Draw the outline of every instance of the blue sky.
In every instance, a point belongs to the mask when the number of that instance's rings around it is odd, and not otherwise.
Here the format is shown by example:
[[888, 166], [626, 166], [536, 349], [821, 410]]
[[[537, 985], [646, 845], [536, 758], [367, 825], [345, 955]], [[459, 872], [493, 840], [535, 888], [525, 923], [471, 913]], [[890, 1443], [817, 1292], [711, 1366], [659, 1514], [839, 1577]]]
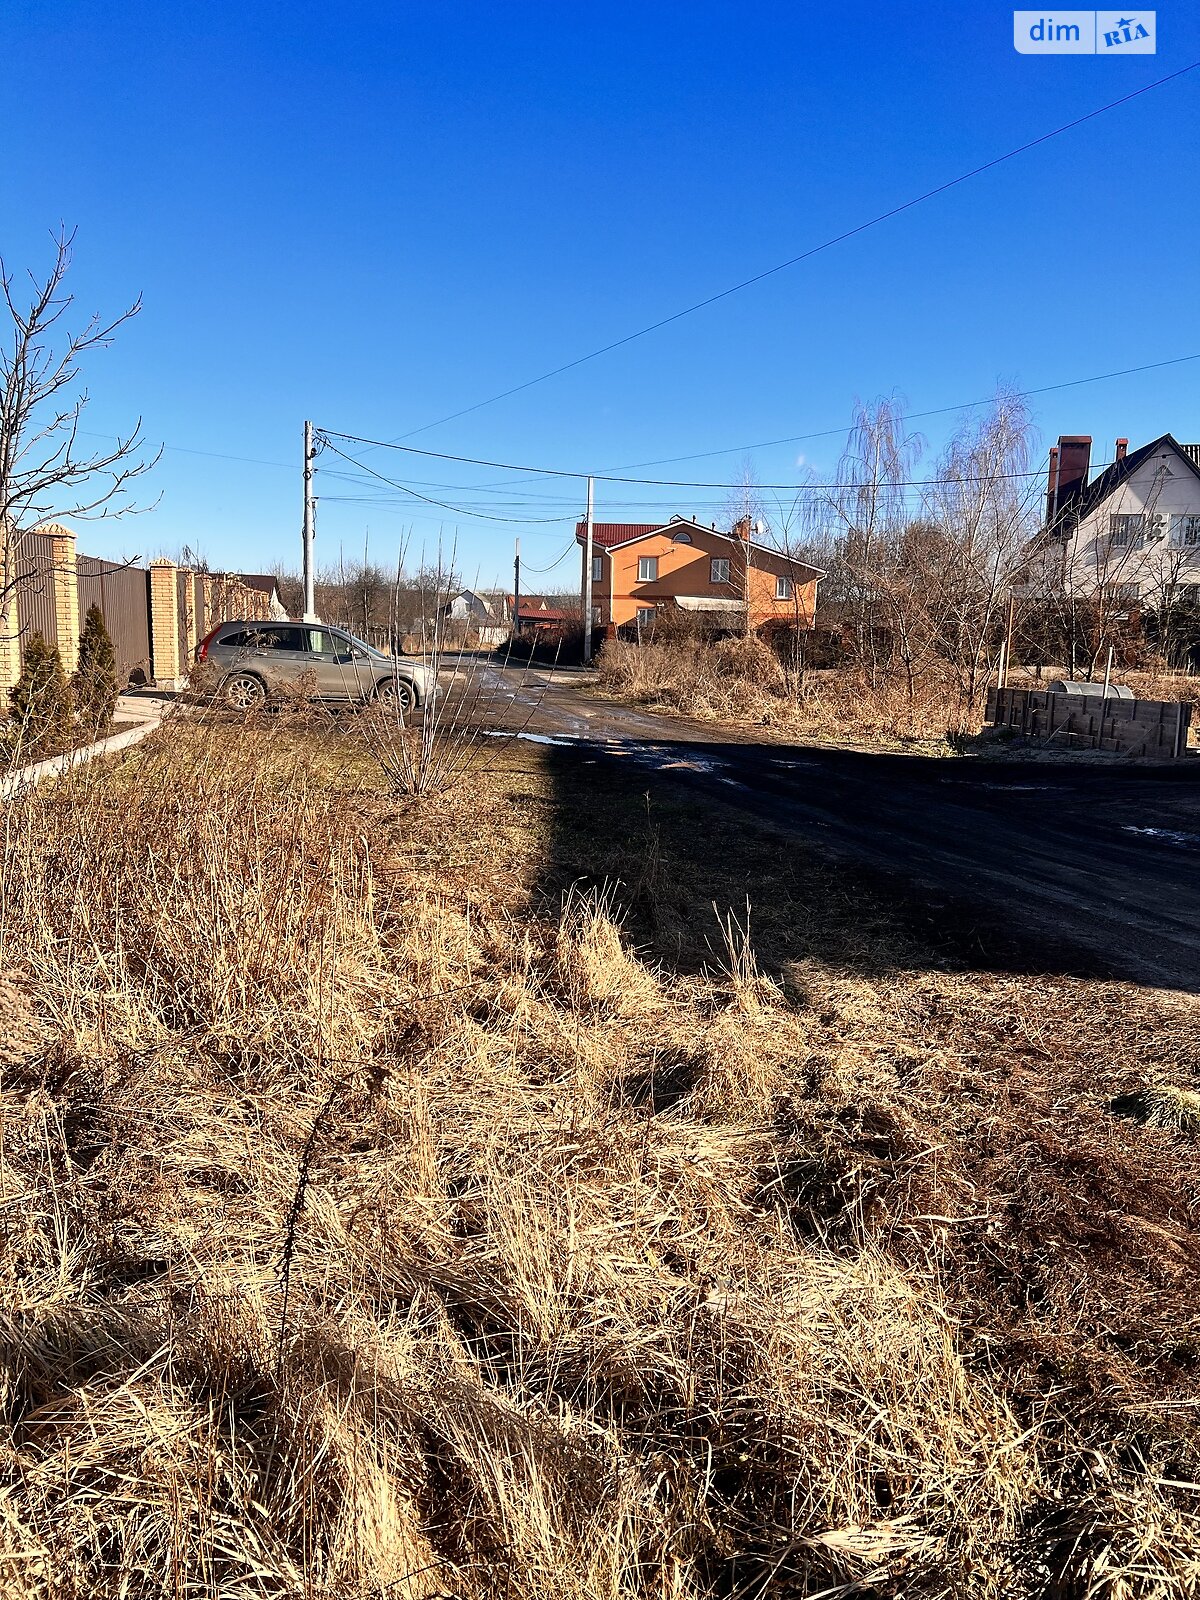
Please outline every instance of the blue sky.
[[[87, 370], [93, 430], [111, 432], [141, 414], [149, 438], [168, 446], [153, 482], [160, 506], [140, 519], [86, 528], [80, 545], [101, 555], [175, 553], [185, 542], [218, 566], [298, 565], [301, 421], [372, 438], [393, 439], [660, 318], [1200, 56], [1200, 12], [1179, 2], [1158, 12], [1158, 55], [1121, 59], [1016, 55], [1010, 10], [997, 5], [512, 5], [259, 5], [9, 4], [0, 18], [0, 58], [8, 64], [0, 184], [0, 247], [11, 267], [46, 263], [48, 230], [62, 220], [79, 229], [72, 283], [81, 309], [111, 309], [141, 292], [144, 312]], [[491, 459], [597, 470], [846, 426], [855, 400], [898, 389], [916, 411], [976, 399], [1002, 381], [1029, 388], [1200, 351], [1195, 269], [1200, 256], [1200, 71], [757, 286], [547, 383], [409, 439], [412, 445]], [[455, 545], [461, 570], [486, 582], [510, 573], [514, 534], [531, 569], [566, 550], [583, 489], [374, 450], [362, 459], [429, 497], [526, 521], [468, 520], [320, 463], [319, 558]], [[1087, 431], [1102, 455], [1115, 435], [1200, 437], [1200, 362], [1047, 396], [1033, 404], [1044, 437]], [[720, 517], [722, 492], [599, 485], [596, 516], [617, 521], [674, 509]], [[842, 441], [832, 436], [752, 453], [759, 478], [789, 482], [805, 465], [831, 473]], [[741, 471], [741, 451], [646, 475], [725, 480]], [[577, 582], [574, 556], [527, 587]], [[935, 449], [955, 418], [920, 424]]]

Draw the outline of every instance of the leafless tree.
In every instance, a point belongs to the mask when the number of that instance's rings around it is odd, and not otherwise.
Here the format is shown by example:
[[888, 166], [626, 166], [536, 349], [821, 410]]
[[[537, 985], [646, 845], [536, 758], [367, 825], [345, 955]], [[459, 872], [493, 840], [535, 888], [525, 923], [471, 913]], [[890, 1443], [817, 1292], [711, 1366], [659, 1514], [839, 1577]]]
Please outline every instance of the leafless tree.
[[0, 260], [1, 319], [5, 325], [0, 337], [0, 637], [12, 637], [13, 598], [33, 574], [21, 551], [29, 531], [50, 517], [63, 520], [116, 516], [138, 509], [129, 498], [130, 485], [156, 464], [158, 456], [146, 459], [140, 417], [128, 435], [117, 437], [109, 449], [86, 449], [82, 423], [89, 396], [80, 381], [82, 362], [94, 351], [109, 345], [121, 327], [141, 310], [140, 298], [110, 321], [94, 315], [73, 333], [64, 325], [74, 299], [63, 287], [71, 262], [74, 234], [61, 229], [53, 238], [55, 260], [42, 280], [30, 272], [28, 289], [22, 294], [10, 269]]
[[805, 636], [816, 620], [804, 608], [804, 585], [797, 581], [795, 567], [806, 566], [822, 574], [822, 582], [832, 577], [836, 586], [839, 551], [837, 541], [830, 535], [823, 496], [801, 485], [787, 505], [776, 495], [774, 507], [764, 521], [764, 541], [793, 565], [790, 588], [791, 600], [781, 658], [789, 690], [796, 698], [803, 694], [805, 666]]
[[748, 639], [752, 630], [751, 597], [752, 542], [758, 523], [765, 520], [765, 509], [753, 463], [747, 458], [742, 465], [739, 484], [729, 495], [724, 508], [734, 536], [730, 567], [731, 588], [744, 605], [743, 632]]
[[964, 424], [947, 446], [924, 498], [925, 522], [936, 533], [926, 541], [922, 587], [930, 630], [940, 654], [955, 670], [964, 714], [971, 714], [988, 674], [988, 659], [1032, 532], [1041, 485], [1028, 471], [1032, 430], [1028, 413], [1021, 398], [1002, 392], [982, 419]]
[[984, 418], [965, 423], [947, 445], [914, 504], [913, 472], [924, 442], [908, 430], [895, 398], [859, 408], [832, 490], [818, 495], [804, 489], [783, 523], [790, 533], [789, 555], [807, 546], [814, 564], [827, 570], [822, 604], [837, 619], [873, 689], [899, 675], [911, 704], [921, 685], [936, 681], [957, 698], [960, 717], [971, 717], [990, 670], [1008, 599], [1032, 531], [1033, 491], [1028, 470], [1030, 419], [1017, 398], [1002, 393]]
[[895, 569], [896, 544], [909, 518], [907, 487], [925, 444], [921, 436], [907, 430], [900, 402], [895, 396], [858, 406], [847, 443], [836, 470], [836, 487], [825, 494], [822, 512], [834, 549], [826, 600], [836, 605], [849, 629], [855, 650], [874, 687], [879, 683], [891, 647], [885, 645], [888, 607], [884, 604]]

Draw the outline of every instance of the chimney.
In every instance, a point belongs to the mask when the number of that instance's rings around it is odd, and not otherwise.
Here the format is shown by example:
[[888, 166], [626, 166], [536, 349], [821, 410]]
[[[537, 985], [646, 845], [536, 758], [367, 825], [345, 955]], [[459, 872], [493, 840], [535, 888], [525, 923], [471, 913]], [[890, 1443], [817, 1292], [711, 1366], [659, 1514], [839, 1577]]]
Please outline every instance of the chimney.
[[751, 535], [751, 518], [747, 515], [738, 519], [733, 526], [732, 535], [749, 542]]
[[1118, 462], [1124, 459], [1127, 453], [1128, 443], [1128, 438], [1117, 438], [1115, 448], [1115, 461]]
[[1059, 452], [1057, 447], [1051, 447], [1049, 453], [1045, 520], [1048, 526], [1053, 522], [1057, 504], [1057, 493], [1059, 462]]
[[1069, 503], [1080, 495], [1087, 484], [1090, 465], [1091, 436], [1060, 436], [1056, 448], [1052, 449], [1047, 494], [1047, 522], [1053, 521]]

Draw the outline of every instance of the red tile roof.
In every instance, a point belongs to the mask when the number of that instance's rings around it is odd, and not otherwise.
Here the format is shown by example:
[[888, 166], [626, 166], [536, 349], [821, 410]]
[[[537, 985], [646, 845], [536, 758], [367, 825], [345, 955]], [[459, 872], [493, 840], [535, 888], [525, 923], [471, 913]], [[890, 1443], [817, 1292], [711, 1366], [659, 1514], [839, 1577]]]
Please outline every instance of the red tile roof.
[[518, 622], [565, 622], [572, 614], [563, 609], [536, 607], [527, 608], [522, 601], [518, 614]]
[[[743, 545], [742, 537], [737, 533], [710, 527], [689, 518], [676, 516], [665, 521], [650, 523], [593, 523], [593, 543], [596, 548], [610, 548], [658, 531], [670, 531], [676, 524], [683, 530], [693, 527], [735, 544], [741, 549]], [[755, 552], [786, 563], [795, 570], [806, 570], [824, 577], [823, 572], [805, 561], [752, 539], [750, 546]], [[586, 521], [580, 520], [576, 525], [576, 540], [582, 544], [586, 539]]]
[[[596, 546], [606, 548], [643, 536], [667, 525], [662, 522], [645, 524], [641, 523], [608, 523], [594, 522], [593, 527], [593, 541]], [[586, 537], [586, 521], [579, 521], [576, 528], [576, 540], [583, 541]]]

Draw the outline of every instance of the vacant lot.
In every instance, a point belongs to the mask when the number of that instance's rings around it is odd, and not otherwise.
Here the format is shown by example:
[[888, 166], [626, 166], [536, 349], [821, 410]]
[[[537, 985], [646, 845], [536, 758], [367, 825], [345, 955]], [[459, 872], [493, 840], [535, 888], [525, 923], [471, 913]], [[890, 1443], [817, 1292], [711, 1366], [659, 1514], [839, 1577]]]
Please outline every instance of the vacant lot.
[[[602, 697], [651, 708], [656, 712], [724, 724], [731, 728], [776, 729], [804, 741], [870, 749], [919, 747], [924, 753], [950, 755], [979, 735], [986, 713], [987, 687], [995, 682], [995, 661], [981, 674], [975, 695], [968, 697], [945, 663], [930, 662], [911, 682], [896, 668], [872, 670], [851, 660], [836, 668], [792, 670], [760, 639], [731, 638], [713, 643], [691, 634], [668, 635], [660, 641], [639, 645], [618, 640], [606, 642], [598, 657], [597, 693]], [[1112, 681], [1130, 687], [1138, 698], [1181, 701], [1192, 705], [1191, 744], [1197, 744], [1200, 680], [1151, 663], [1139, 670], [1116, 670]], [[1041, 687], [1070, 674], [1064, 665], [1040, 670], [1013, 665], [1008, 680], [1012, 688]], [[1037, 754], [1036, 747], [1026, 743], [1020, 753]]]
[[6, 812], [0, 887], [4, 1407], [0, 1587], [12, 1596], [547, 1597], [829, 1595], [1127, 1596], [1191, 1592], [1200, 1582], [1196, 1138], [1200, 1027], [1193, 998], [1037, 975], [1037, 960], [813, 858], [720, 804], [691, 805], [654, 776], [583, 763], [575, 751], [514, 744], [451, 797], [413, 807], [388, 799], [358, 749], [336, 734], [174, 724], [123, 762], [25, 798]]

